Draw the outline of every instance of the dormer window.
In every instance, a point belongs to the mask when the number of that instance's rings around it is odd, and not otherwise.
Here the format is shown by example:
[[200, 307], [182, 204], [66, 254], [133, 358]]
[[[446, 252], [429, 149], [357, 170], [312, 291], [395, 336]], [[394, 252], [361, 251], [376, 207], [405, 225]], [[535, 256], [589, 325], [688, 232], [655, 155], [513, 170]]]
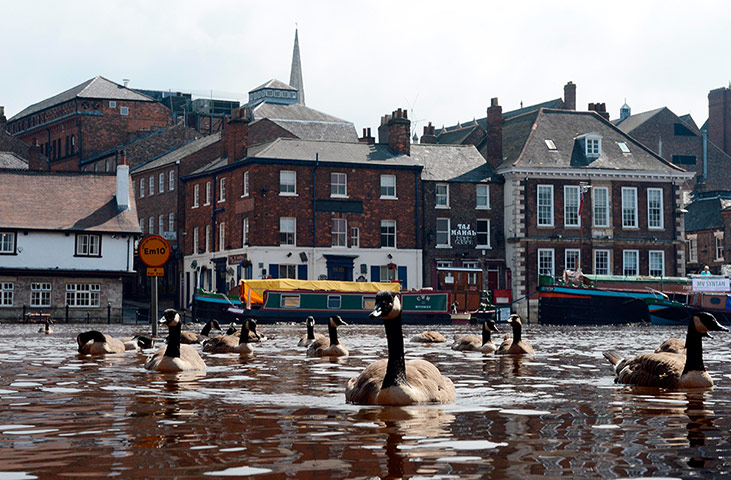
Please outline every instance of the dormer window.
[[585, 155], [587, 159], [595, 159], [601, 157], [601, 135], [594, 133], [591, 133], [577, 137], [577, 139], [583, 147]]

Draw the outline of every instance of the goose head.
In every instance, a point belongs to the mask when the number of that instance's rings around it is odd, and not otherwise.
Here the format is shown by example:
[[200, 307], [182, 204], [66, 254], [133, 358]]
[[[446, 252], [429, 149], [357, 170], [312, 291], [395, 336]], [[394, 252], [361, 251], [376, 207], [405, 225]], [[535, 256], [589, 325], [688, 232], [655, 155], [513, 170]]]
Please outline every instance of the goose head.
[[511, 325], [516, 326], [514, 325], [522, 326], [522, 322], [520, 316], [517, 314], [511, 314], [508, 321]]
[[388, 320], [393, 319], [399, 316], [401, 312], [401, 303], [399, 297], [394, 292], [382, 290], [378, 292], [375, 298], [375, 303], [374, 310], [370, 313], [370, 318], [376, 318], [380, 317], [384, 320]]
[[80, 333], [77, 337], [78, 350], [81, 354], [83, 348], [87, 343], [91, 341], [100, 342], [104, 342], [107, 340], [102, 333], [98, 331], [89, 331]]
[[256, 320], [253, 318], [246, 318], [242, 326], [242, 339], [244, 335], [243, 330], [250, 331], [254, 333], [257, 338], [261, 338], [261, 337], [257, 332], [256, 330], [257, 324]]
[[485, 319], [483, 323], [483, 330], [488, 330], [492, 332], [499, 333], [499, 331], [497, 328], [495, 321], [492, 319]]
[[236, 333], [238, 325], [234, 322], [232, 322], [229, 326], [226, 332], [226, 335], [232, 335]]
[[306, 319], [306, 325], [309, 327], [314, 327], [315, 323], [315, 321], [314, 317], [310, 316], [309, 315]]
[[[349, 325], [338, 315], [334, 315], [330, 317], [329, 322], [330, 326], [335, 327], [343, 325]], [[313, 321], [314, 323], [314, 318]]]
[[712, 336], [707, 332], [712, 331], [728, 331], [728, 329], [720, 324], [713, 315], [707, 312], [698, 312], [693, 317], [692, 321], [693, 327], [697, 333], [701, 334], [701, 336], [712, 338]]
[[181, 324], [181, 320], [180, 316], [175, 309], [170, 308], [165, 310], [162, 317], [159, 321], [160, 324], [164, 324], [169, 327], [173, 327], [177, 326]]
[[139, 347], [139, 348], [143, 349], [152, 348], [154, 345], [154, 340], [150, 337], [145, 336], [141, 335], [137, 335], [132, 338], [136, 341], [136, 342]]

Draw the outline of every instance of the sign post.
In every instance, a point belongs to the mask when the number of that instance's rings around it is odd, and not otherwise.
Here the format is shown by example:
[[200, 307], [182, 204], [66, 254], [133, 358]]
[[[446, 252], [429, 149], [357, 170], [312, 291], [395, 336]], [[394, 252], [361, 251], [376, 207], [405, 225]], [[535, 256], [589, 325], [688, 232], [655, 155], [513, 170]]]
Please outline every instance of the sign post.
[[138, 246], [138, 254], [140, 259], [147, 267], [147, 277], [153, 277], [151, 284], [151, 309], [150, 307], [152, 335], [157, 337], [158, 329], [158, 325], [157, 321], [158, 315], [158, 277], [164, 276], [164, 268], [162, 268], [169, 259], [171, 254], [171, 248], [168, 242], [163, 237], [156, 235], [151, 235], [144, 238]]

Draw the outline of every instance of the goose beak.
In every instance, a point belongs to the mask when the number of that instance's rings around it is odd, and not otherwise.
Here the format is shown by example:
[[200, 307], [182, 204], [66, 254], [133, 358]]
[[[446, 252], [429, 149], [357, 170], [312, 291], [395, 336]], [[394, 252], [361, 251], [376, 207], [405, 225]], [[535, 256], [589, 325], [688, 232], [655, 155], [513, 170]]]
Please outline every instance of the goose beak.
[[158, 324], [161, 325], [167, 324], [166, 323], [166, 321], [164, 316], [162, 317], [158, 320]]
[[376, 305], [374, 309], [370, 314], [369, 317], [372, 318], [377, 318], [381, 316], [383, 312], [381, 305]]

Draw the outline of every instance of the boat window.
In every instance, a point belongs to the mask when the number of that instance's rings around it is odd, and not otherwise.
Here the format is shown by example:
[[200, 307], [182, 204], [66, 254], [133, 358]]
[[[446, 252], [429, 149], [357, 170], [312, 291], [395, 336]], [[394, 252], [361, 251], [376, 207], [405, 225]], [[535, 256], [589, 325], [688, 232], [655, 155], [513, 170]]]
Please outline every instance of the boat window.
[[720, 298], [716, 297], [712, 297], [709, 299], [711, 304], [716, 305], [720, 304], [721, 302]]
[[328, 298], [328, 309], [340, 309], [341, 307], [341, 296], [337, 295], [329, 295]]
[[286, 294], [282, 294], [281, 299], [280, 306], [284, 308], [300, 308], [300, 295]]
[[362, 300], [363, 304], [363, 309], [366, 310], [373, 310], [375, 307], [375, 296], [364, 296]]

